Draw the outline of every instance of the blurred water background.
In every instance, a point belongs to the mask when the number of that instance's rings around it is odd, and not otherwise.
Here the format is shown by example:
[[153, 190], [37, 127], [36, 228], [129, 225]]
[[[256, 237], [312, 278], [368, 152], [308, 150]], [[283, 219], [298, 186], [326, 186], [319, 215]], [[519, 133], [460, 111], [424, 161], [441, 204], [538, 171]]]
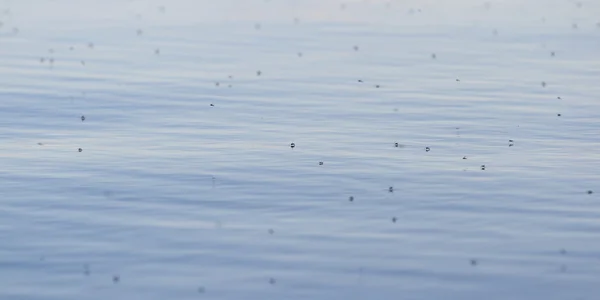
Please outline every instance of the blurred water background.
[[4, 0], [0, 4], [0, 299], [545, 299], [600, 299], [600, 5], [598, 1], [529, 0], [461, 1], [422, 0], [402, 1], [269, 0], [81, 1]]

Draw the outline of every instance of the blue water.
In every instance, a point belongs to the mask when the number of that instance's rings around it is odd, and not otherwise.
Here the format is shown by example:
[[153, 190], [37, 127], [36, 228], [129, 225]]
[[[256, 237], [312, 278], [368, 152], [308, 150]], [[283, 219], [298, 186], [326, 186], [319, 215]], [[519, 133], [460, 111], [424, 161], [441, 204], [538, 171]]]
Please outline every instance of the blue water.
[[600, 292], [600, 154], [600, 45], [600, 5], [593, 2], [545, 1], [459, 1], [453, 4], [437, 1], [222, 1], [109, 1], [105, 3], [33, 0], [0, 2], [0, 261], [0, 299], [545, 299], [598, 299]]

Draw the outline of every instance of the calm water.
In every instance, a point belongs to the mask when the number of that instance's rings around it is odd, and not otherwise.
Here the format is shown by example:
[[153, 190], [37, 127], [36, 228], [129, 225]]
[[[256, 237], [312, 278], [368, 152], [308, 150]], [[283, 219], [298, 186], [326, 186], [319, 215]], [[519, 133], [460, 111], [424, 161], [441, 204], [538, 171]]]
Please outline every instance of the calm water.
[[0, 1], [0, 299], [564, 299], [599, 299], [600, 289], [600, 41], [600, 4], [592, 1], [373, 1], [176, 1], [168, 3], [153, 1]]

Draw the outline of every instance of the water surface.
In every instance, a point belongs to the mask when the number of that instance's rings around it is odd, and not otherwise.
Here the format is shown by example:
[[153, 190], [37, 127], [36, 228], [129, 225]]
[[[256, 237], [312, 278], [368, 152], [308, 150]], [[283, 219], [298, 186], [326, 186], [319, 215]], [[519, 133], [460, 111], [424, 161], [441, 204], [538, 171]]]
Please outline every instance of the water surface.
[[600, 7], [593, 2], [545, 1], [391, 1], [338, 2], [334, 1], [110, 1], [103, 3], [65, 1], [5, 1], [0, 4], [0, 229], [0, 299], [595, 299], [600, 293], [599, 184], [600, 79]]

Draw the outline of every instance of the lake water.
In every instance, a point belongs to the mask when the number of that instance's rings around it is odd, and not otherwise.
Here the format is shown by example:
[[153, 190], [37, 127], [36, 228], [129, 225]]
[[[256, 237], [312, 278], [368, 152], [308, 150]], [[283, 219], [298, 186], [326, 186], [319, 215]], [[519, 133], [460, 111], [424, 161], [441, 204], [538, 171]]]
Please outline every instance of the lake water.
[[12, 1], [0, 1], [0, 299], [556, 299], [600, 299], [600, 2], [594, 1], [330, 1], [255, 0], [199, 1]]

